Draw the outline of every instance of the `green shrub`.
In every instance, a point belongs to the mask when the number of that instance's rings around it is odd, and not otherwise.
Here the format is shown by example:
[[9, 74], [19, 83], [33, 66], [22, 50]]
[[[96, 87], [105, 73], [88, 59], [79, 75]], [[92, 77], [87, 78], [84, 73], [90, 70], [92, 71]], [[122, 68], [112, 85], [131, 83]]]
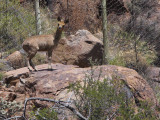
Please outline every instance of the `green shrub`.
[[125, 67], [136, 70], [139, 74], [144, 75], [147, 68], [150, 64], [148, 63], [145, 57], [138, 55], [138, 59], [136, 62], [135, 53], [133, 52], [129, 53], [127, 53], [123, 55], [123, 59], [125, 63]]
[[145, 57], [147, 62], [150, 63], [154, 64], [159, 65], [159, 59], [154, 58], [157, 57], [155, 51], [155, 50], [159, 51], [159, 33], [160, 29], [156, 26], [159, 26], [158, 18], [156, 18], [152, 19], [152, 15], [156, 14], [157, 9], [159, 0], [131, 0], [131, 2], [127, 4], [128, 11], [129, 11], [131, 16], [130, 17], [129, 19], [124, 21], [122, 25], [121, 23], [121, 28], [129, 34], [134, 34], [134, 36], [138, 36], [140, 38], [139, 41], [137, 41], [139, 45], [137, 47], [139, 53], [141, 53], [138, 55]]
[[[148, 37], [146, 38], [143, 37], [144, 34], [140, 34], [134, 33], [138, 30], [140, 30], [139, 25], [138, 24], [136, 30], [130, 31], [128, 31], [121, 26], [116, 24], [112, 24], [108, 23], [108, 36], [107, 36], [109, 40], [109, 54], [108, 63], [112, 65], [115, 65], [128, 67], [134, 69], [138, 72], [140, 71], [140, 72], [144, 70], [143, 68], [146, 68], [143, 66], [146, 66], [153, 65], [155, 60], [157, 59], [157, 54], [155, 50], [155, 46], [152, 44], [150, 44], [151, 41]], [[101, 35], [97, 38], [101, 39], [102, 36]], [[148, 35], [150, 35], [150, 33], [145, 34]], [[146, 25], [149, 27], [152, 27], [148, 25]], [[137, 32], [140, 33], [141, 33], [141, 31]], [[148, 30], [146, 27], [146, 31]], [[143, 70], [141, 70], [141, 66], [142, 68]], [[97, 36], [99, 35], [98, 33]], [[144, 21], [143, 23], [145, 23]], [[125, 26], [124, 24], [123, 26]], [[148, 42], [149, 40], [150, 42]]]
[[5, 116], [7, 118], [13, 116], [11, 115], [15, 115], [13, 114], [20, 111], [22, 111], [22, 103], [18, 103], [15, 101], [12, 102], [4, 100], [3, 98], [0, 98], [0, 115]]
[[78, 110], [81, 114], [87, 118], [89, 115], [89, 120], [104, 120], [108, 119], [127, 120], [154, 120], [158, 118], [154, 112], [148, 104], [149, 103], [144, 104], [140, 102], [140, 107], [137, 107], [134, 101], [133, 96], [130, 89], [125, 85], [125, 83], [119, 80], [118, 77], [113, 77], [113, 80], [104, 79], [103, 81], [98, 79], [93, 79], [94, 71], [95, 70], [91, 70], [91, 75], [87, 75], [84, 81], [83, 80], [83, 84], [80, 82], [74, 83], [76, 84], [71, 84], [70, 89], [74, 91], [76, 97], [75, 104]]
[[28, 9], [25, 7], [21, 6], [19, 2], [16, 0], [8, 0], [6, 3], [6, 0], [1, 0], [0, 3], [0, 35], [1, 39], [0, 42], [0, 47], [5, 51], [12, 49], [19, 49], [21, 46], [22, 41], [23, 43], [23, 39], [24, 39], [30, 35], [34, 35], [35, 33], [35, 19], [34, 15], [32, 11], [32, 9]]
[[110, 48], [110, 55], [111, 53], [109, 60], [109, 64], [114, 65], [118, 65], [127, 67], [135, 70], [141, 74], [142, 73], [143, 73], [148, 66], [153, 64], [157, 57], [156, 55], [156, 51], [154, 50], [154, 46], [148, 43], [142, 39], [137, 35], [133, 33], [129, 33], [117, 28], [114, 28], [114, 26], [111, 26], [113, 27], [109, 29], [116, 29], [112, 36], [112, 38], [110, 38], [112, 43], [111, 42], [112, 46]]
[[124, 66], [126, 66], [125, 63], [124, 57], [122, 56], [116, 55], [118, 56], [114, 56], [114, 58], [108, 60], [108, 64], [111, 65]]
[[52, 109], [46, 108], [42, 108], [44, 109], [39, 109], [35, 110], [30, 113], [31, 117], [31, 120], [33, 119], [40, 120], [58, 120], [57, 113]]
[[71, 90], [73, 90], [76, 96], [77, 100], [75, 100], [76, 106], [80, 113], [87, 117], [90, 113], [90, 119], [88, 120], [102, 120], [111, 117], [112, 113], [116, 110], [116, 105], [117, 105], [122, 102], [123, 98], [125, 98], [123, 93], [121, 92], [117, 92], [117, 91], [123, 84], [118, 80], [109, 80], [105, 79], [102, 81], [93, 79], [93, 77], [89, 75], [89, 76], [87, 75], [85, 80], [84, 81], [84, 85], [83, 85], [79, 82], [76, 83], [71, 85]]
[[135, 107], [130, 104], [127, 105], [123, 103], [120, 105], [118, 114], [116, 118], [116, 120], [155, 120], [159, 119], [158, 115], [156, 115], [156, 112], [152, 109], [150, 108], [152, 108], [151, 105], [150, 105], [145, 102], [141, 102], [141, 106], [139, 108], [138, 107], [136, 112]]

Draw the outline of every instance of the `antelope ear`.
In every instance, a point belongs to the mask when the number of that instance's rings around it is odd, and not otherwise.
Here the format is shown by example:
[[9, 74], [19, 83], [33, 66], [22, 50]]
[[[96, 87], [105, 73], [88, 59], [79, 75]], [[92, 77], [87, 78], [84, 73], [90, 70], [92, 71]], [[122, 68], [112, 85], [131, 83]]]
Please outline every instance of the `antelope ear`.
[[68, 19], [64, 21], [65, 24], [69, 23], [69, 19]]
[[59, 15], [57, 19], [59, 21], [61, 21], [61, 17]]

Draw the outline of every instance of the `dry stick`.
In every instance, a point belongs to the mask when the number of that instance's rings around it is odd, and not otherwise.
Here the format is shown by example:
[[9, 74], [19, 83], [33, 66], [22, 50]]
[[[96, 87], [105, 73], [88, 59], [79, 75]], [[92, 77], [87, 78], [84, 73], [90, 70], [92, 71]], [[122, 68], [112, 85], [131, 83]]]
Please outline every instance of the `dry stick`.
[[[73, 94], [73, 92], [69, 97], [66, 104], [69, 105], [69, 103]], [[65, 118], [64, 116], [62, 120], [66, 119]]]
[[70, 110], [80, 118], [80, 119], [85, 120], [89, 120], [87, 118], [83, 116], [80, 112], [76, 110], [72, 107], [68, 105], [62, 103], [58, 103], [61, 105], [69, 109]]
[[87, 120], [89, 120], [89, 119], [91, 115], [92, 107], [89, 101], [89, 114], [87, 118]]
[[25, 119], [25, 114], [26, 110], [27, 102], [31, 100], [38, 100], [43, 101], [56, 102], [54, 103], [64, 102], [62, 101], [57, 101], [52, 99], [44, 98], [27, 98], [25, 101], [24, 107], [23, 116]]
[[8, 120], [20, 118], [23, 116], [16, 116], [9, 118], [3, 120]]
[[118, 111], [117, 109], [108, 120], [113, 120], [114, 116], [116, 116]]
[[0, 115], [0, 120], [1, 118], [6, 119], [6, 117], [2, 115]]
[[27, 118], [25, 118], [26, 106], [27, 106], [27, 102], [31, 100], [38, 100], [43, 101], [54, 102], [59, 104], [67, 108], [77, 115], [77, 116], [83, 120], [89, 120], [83, 116], [80, 112], [76, 110], [72, 107], [67, 104], [67, 105], [63, 103], [69, 103], [65, 101], [57, 101], [52, 99], [44, 98], [36, 98], [32, 97], [34, 98], [28, 98], [25, 100], [24, 109], [22, 117], [25, 119]]

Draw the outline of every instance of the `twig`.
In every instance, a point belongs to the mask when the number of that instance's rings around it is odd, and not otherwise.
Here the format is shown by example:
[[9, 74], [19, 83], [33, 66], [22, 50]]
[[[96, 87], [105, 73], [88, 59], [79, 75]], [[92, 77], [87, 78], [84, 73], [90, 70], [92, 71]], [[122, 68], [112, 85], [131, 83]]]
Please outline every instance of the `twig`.
[[75, 114], [81, 119], [84, 120], [89, 120], [85, 117], [78, 111], [72, 107], [68, 105], [62, 103], [58, 103], [63, 106], [64, 106], [70, 110]]
[[117, 115], [118, 110], [116, 110], [108, 120], [112, 120], [115, 115]]
[[3, 120], [8, 120], [20, 118], [23, 116], [16, 116], [9, 118]]
[[[70, 110], [80, 118], [83, 120], [89, 120], [85, 117], [78, 111], [72, 107], [70, 106], [69, 106], [68, 102], [70, 101], [65, 102], [67, 101], [59, 101], [51, 99], [45, 98], [36, 98], [32, 97], [34, 98], [28, 98], [25, 100], [23, 114], [22, 116], [17, 116], [5, 119], [5, 120], [9, 120], [17, 118], [15, 119], [20, 118], [21, 118], [25, 120], [26, 120], [26, 115], [25, 117], [26, 113], [25, 115], [26, 111], [27, 102], [31, 100], [38, 100], [42, 101], [53, 102], [61, 105], [65, 107]], [[66, 103], [68, 104], [65, 104]]]
[[36, 100], [45, 101], [57, 103], [64, 102], [65, 104], [65, 101], [57, 101], [52, 99], [44, 98], [27, 98], [25, 101], [24, 107], [23, 116], [25, 119], [25, 114], [26, 110], [27, 102], [31, 100]]
[[[68, 99], [66, 104], [69, 105], [69, 103], [73, 94], [72, 92], [70, 96]], [[63, 120], [67, 117], [65, 115], [62, 120]]]
[[0, 115], [0, 118], [6, 119], [6, 117], [2, 115]]
[[87, 118], [87, 120], [89, 120], [89, 119], [91, 115], [92, 107], [89, 101], [89, 114]]

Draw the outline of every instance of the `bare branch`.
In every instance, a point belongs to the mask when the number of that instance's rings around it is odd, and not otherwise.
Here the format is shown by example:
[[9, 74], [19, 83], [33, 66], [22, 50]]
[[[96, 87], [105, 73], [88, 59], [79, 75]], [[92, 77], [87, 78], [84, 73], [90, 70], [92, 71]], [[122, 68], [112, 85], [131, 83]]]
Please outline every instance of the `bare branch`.
[[112, 120], [117, 114], [118, 110], [116, 110], [108, 120]]
[[23, 116], [16, 116], [9, 118], [3, 120], [8, 120], [20, 118]]
[[19, 118], [23, 118], [21, 119], [26, 120], [26, 115], [25, 117], [26, 113], [26, 110], [27, 102], [31, 100], [38, 100], [42, 101], [53, 102], [61, 105], [70, 110], [76, 115], [83, 120], [88, 120], [88, 118], [84, 117], [81, 113], [74, 108], [72, 107], [68, 104], [70, 101], [66, 101], [68, 102], [64, 101], [56, 100], [45, 98], [37, 98], [31, 97], [33, 98], [28, 98], [25, 100], [23, 114], [22, 116], [17, 116], [5, 119], [5, 120], [9, 120], [17, 118], [15, 119]]
[[89, 114], [87, 118], [89, 120], [89, 119], [91, 115], [92, 107], [90, 101], [89, 103]]
[[0, 115], [0, 118], [6, 119], [6, 117], [2, 115]]
[[59, 103], [59, 104], [64, 106], [70, 110], [75, 114], [81, 119], [84, 120], [89, 120], [85, 117], [78, 111], [74, 108], [68, 105], [61, 103]]
[[[68, 99], [66, 104], [69, 105], [69, 104], [71, 100], [71, 98], [73, 94], [72, 92]], [[63, 120], [67, 117], [65, 115], [62, 120]]]
[[27, 102], [31, 100], [37, 100], [50, 102], [59, 103], [61, 102], [66, 103], [65, 101], [59, 101], [51, 99], [45, 98], [36, 98], [32, 97], [34, 98], [28, 98], [25, 100], [24, 107], [23, 116], [25, 119], [25, 114], [26, 110]]

